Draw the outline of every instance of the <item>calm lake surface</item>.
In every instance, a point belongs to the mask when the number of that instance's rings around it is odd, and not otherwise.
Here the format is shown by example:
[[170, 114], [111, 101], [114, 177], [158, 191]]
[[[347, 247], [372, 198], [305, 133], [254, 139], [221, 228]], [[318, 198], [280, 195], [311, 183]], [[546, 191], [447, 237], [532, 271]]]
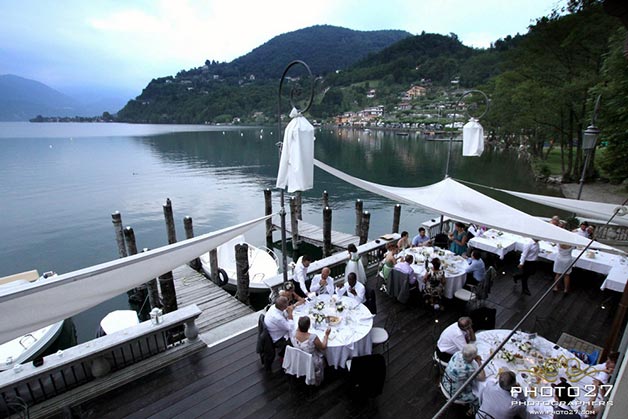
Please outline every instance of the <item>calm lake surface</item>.
[[[276, 127], [252, 128], [109, 124], [0, 123], [0, 230], [2, 237], [0, 248], [0, 277], [36, 268], [40, 273], [50, 270], [63, 273], [118, 258], [111, 212], [120, 211], [124, 225], [134, 227], [138, 248], [154, 248], [168, 244], [162, 208], [167, 197], [172, 200], [179, 241], [184, 238], [183, 217], [191, 215], [198, 235], [264, 215], [263, 188], [274, 188], [278, 163]], [[447, 142], [429, 141], [414, 135], [402, 137], [392, 133], [321, 129], [316, 133], [315, 158], [350, 174], [370, 181], [397, 186], [422, 186], [443, 179], [447, 154]], [[354, 228], [354, 203], [357, 198], [364, 200], [364, 209], [371, 212], [370, 238], [391, 232], [394, 202], [356, 188], [316, 168], [315, 187], [303, 195], [303, 218], [309, 222], [322, 225], [321, 196], [324, 189], [329, 192], [335, 230], [351, 233]], [[558, 191], [546, 189], [534, 183], [529, 166], [513, 152], [488, 150], [479, 158], [461, 157], [461, 143], [454, 143], [449, 174], [455, 178], [501, 188], [557, 195]], [[98, 323], [109, 311], [128, 307], [126, 294], [74, 317], [79, 343], [93, 338]], [[414, 234], [420, 223], [437, 215], [416, 207], [402, 205], [401, 228]], [[494, 197], [536, 215], [551, 216], [556, 211], [494, 192]], [[246, 236], [252, 244], [264, 245], [264, 228], [261, 224]], [[279, 209], [279, 192], [273, 192], [274, 208]]]

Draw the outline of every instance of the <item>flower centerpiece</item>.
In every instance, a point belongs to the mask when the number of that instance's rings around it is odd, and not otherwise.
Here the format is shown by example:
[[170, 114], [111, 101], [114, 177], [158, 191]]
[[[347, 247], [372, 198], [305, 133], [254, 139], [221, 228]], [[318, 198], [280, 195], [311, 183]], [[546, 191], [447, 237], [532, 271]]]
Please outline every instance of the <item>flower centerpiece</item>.
[[345, 307], [342, 302], [337, 302], [336, 304], [336, 308], [337, 312], [341, 313], [345, 308]]
[[323, 310], [325, 308], [325, 304], [324, 301], [318, 301], [314, 306], [315, 309], [319, 311]]
[[316, 324], [321, 324], [326, 318], [326, 316], [324, 314], [320, 313], [314, 313], [313, 316], [314, 320]]
[[502, 231], [498, 231], [497, 235], [500, 236], [502, 236], [504, 233]]
[[524, 342], [520, 344], [519, 343], [518, 347], [522, 352], [529, 353], [532, 348], [532, 344], [531, 346], [530, 342]]
[[502, 349], [500, 352], [500, 355], [502, 359], [506, 360], [506, 362], [513, 362], [515, 359], [515, 357], [510, 351]]

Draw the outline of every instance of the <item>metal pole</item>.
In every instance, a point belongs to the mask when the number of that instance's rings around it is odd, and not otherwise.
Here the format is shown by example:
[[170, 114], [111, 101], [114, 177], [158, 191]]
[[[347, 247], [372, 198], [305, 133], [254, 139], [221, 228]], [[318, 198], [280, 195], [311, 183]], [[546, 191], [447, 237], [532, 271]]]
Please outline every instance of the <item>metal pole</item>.
[[583, 168], [581, 177], [579, 183], [579, 188], [577, 198], [577, 200], [580, 200], [583, 187], [585, 179], [586, 172], [589, 162], [590, 156], [592, 151], [588, 150], [585, 157], [585, 160]]
[[281, 189], [280, 199], [281, 203], [280, 213], [281, 225], [281, 238], [282, 260], [283, 279], [286, 283], [288, 280], [287, 262], [286, 237], [286, 221], [285, 198], [285, 190]]

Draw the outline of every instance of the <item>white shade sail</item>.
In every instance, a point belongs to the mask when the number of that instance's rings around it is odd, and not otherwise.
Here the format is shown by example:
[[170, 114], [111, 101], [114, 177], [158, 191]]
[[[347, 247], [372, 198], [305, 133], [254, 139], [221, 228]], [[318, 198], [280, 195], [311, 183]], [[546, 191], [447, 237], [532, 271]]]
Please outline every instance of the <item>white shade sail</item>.
[[224, 243], [266, 220], [271, 215], [249, 221], [190, 239], [127, 257], [104, 263], [54, 277], [49, 280], [0, 291], [0, 343], [4, 342], [72, 316], [123, 293], [173, 269]]
[[289, 194], [290, 192], [310, 190], [313, 186], [314, 132], [314, 128], [305, 117], [304, 117], [294, 108], [289, 115], [292, 119], [285, 130], [277, 179], [276, 187], [282, 189], [287, 186]]
[[[423, 207], [457, 220], [478, 224], [536, 239], [579, 246], [585, 246], [590, 242], [583, 237], [543, 221], [482, 194], [450, 178], [445, 179], [435, 184], [422, 187], [406, 188], [387, 186], [358, 179], [331, 167], [315, 159], [315, 165], [347, 182], [366, 190], [388, 198], [395, 201]], [[617, 249], [594, 241], [590, 248], [619, 252]]]
[[577, 214], [577, 215], [605, 221], [610, 219], [618, 208], [618, 215], [613, 218], [612, 222], [619, 225], [628, 226], [628, 207], [617, 204], [612, 204], [580, 200], [525, 193], [500, 189], [496, 189], [503, 192], [531, 201], [552, 207], [562, 209]]

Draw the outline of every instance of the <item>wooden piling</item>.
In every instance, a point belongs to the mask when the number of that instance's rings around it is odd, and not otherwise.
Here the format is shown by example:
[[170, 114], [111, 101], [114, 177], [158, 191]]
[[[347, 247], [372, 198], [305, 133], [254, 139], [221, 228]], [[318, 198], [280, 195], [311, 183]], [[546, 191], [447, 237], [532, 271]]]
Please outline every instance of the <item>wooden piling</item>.
[[393, 222], [392, 229], [392, 233], [399, 233], [400, 220], [401, 210], [401, 206], [400, 204], [396, 204], [394, 208]]
[[368, 240], [368, 235], [370, 223], [370, 213], [367, 211], [363, 211], [361, 219], [362, 219], [359, 237], [360, 237], [359, 244], [361, 245], [367, 242]]
[[302, 220], [302, 191], [296, 191], [295, 195], [296, 201], [296, 206], [297, 218], [298, 220]]
[[298, 222], [296, 204], [296, 198], [291, 196], [290, 201], [290, 211], [291, 219], [292, 241], [292, 246], [293, 250], [297, 250], [299, 246], [298, 239]]
[[[193, 221], [190, 216], [186, 216], [183, 220], [186, 237], [186, 239], [190, 239], [194, 237], [193, 225]], [[190, 267], [198, 272], [202, 270], [201, 262], [199, 257], [198, 257], [188, 263]]]
[[[266, 245], [268, 248], [272, 248], [273, 241], [273, 237], [272, 233], [273, 231], [273, 227], [272, 218], [268, 218], [265, 223], [266, 229]], [[266, 188], [264, 191], [265, 209], [265, 215], [268, 216], [272, 214], [272, 194], [270, 189]]]
[[244, 304], [249, 304], [249, 287], [250, 281], [249, 274], [248, 245], [244, 243], [235, 245], [236, 274], [237, 276], [237, 289], [235, 297]]
[[[163, 306], [159, 295], [159, 291], [157, 281], [156, 279], [152, 279], [145, 284], [147, 289], [150, 307], [151, 309], [156, 307], [160, 308]], [[150, 250], [144, 247], [143, 252]]]
[[323, 257], [331, 256], [332, 250], [331, 232], [332, 230], [332, 209], [326, 206], [323, 211]]
[[329, 207], [329, 196], [327, 191], [326, 190], [322, 192], [323, 209]]
[[[127, 294], [129, 298], [129, 302], [133, 308], [137, 311], [141, 320], [146, 320], [147, 311], [142, 312], [142, 307], [144, 302], [148, 296], [148, 292], [146, 284], [142, 284], [141, 286], [128, 290]], [[138, 253], [133, 227], [127, 226], [124, 230], [124, 236], [129, 257]]]
[[356, 217], [355, 228], [355, 235], [360, 237], [363, 212], [363, 201], [359, 199], [357, 199], [355, 203], [355, 213]]
[[[158, 278], [163, 300], [164, 308], [165, 313], [176, 311], [178, 307], [177, 302], [173, 276], [172, 272], [170, 271], [165, 273]], [[171, 199], [167, 198], [166, 203], [163, 207], [163, 209], [166, 225], [168, 239], [168, 243], [172, 244], [177, 242]]]
[[122, 222], [121, 215], [119, 211], [115, 211], [115, 212], [111, 214], [113, 224], [116, 236], [116, 241], [118, 249], [119, 257], [122, 258], [128, 255], [126, 250], [124, 234]]
[[209, 251], [210, 269], [210, 273], [211, 279], [215, 284], [220, 285], [219, 272], [218, 260], [217, 253], [217, 249], [213, 249]]
[[126, 244], [126, 246], [128, 250], [128, 255], [134, 255], [138, 253], [137, 248], [136, 241], [134, 233], [133, 228], [129, 226], [127, 226], [124, 230], [124, 236]]

